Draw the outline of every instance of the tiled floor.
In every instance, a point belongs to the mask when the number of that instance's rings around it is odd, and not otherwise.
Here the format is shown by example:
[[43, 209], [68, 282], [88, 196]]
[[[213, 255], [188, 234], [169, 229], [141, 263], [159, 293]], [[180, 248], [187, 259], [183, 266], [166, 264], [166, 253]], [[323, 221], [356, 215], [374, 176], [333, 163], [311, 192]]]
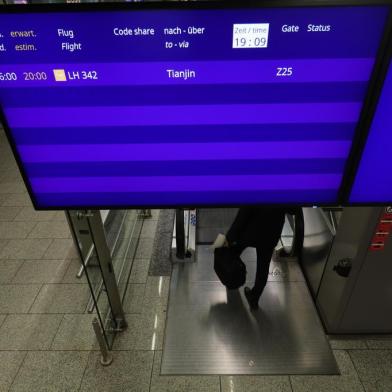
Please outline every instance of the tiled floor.
[[169, 283], [169, 277], [148, 277], [147, 272], [157, 214], [155, 210], [151, 222], [146, 225], [131, 278], [125, 305], [129, 327], [116, 341], [113, 352], [114, 362], [110, 367], [105, 368], [100, 365], [100, 359], [91, 325], [91, 315], [84, 312], [90, 294], [85, 281], [74, 278], [78, 265], [77, 256], [63, 214], [58, 212], [34, 212], [4, 134], [0, 130], [0, 391], [105, 391], [142, 391], [164, 392], [168, 391], [227, 392], [241, 391], [254, 392], [353, 391], [380, 392], [392, 390], [392, 339], [373, 337], [349, 338], [331, 340], [342, 375], [338, 376], [175, 376], [161, 376], [160, 372]]

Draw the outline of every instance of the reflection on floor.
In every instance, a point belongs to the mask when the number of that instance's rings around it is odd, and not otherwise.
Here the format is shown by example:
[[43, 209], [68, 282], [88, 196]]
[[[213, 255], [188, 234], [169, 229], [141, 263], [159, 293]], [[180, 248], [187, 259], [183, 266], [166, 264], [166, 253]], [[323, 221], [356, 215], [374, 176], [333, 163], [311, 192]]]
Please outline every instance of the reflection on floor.
[[[250, 312], [242, 291], [227, 292], [218, 280], [213, 270], [213, 255], [208, 246], [198, 246], [198, 262], [177, 264], [174, 268], [171, 284], [165, 342], [162, 363], [162, 374], [337, 374], [337, 367], [300, 270], [295, 263], [272, 263], [270, 279], [260, 302], [261, 309], [256, 312]], [[250, 249], [242, 256], [247, 265], [249, 285], [253, 281], [256, 265], [254, 252]]]

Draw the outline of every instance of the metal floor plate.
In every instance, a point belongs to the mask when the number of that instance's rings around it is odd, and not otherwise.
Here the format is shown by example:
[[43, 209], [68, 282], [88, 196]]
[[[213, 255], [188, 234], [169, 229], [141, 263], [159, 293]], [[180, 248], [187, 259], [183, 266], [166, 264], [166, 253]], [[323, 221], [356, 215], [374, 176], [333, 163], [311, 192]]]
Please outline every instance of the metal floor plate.
[[[175, 264], [171, 282], [168, 314], [161, 371], [163, 375], [200, 374], [228, 374], [232, 375], [257, 374], [338, 374], [338, 369], [301, 272], [296, 263], [271, 263], [270, 278], [260, 302], [261, 309], [256, 312], [250, 312], [242, 290], [227, 292], [218, 280], [213, 270], [213, 255], [207, 246], [198, 246], [197, 262]], [[253, 281], [255, 268], [255, 254], [252, 249], [243, 253], [243, 260], [247, 263], [248, 280]]]

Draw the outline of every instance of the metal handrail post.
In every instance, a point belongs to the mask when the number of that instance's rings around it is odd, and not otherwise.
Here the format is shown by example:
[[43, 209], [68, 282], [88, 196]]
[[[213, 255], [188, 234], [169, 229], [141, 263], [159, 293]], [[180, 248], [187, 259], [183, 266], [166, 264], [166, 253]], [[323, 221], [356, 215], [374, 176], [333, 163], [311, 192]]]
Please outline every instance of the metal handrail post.
[[107, 243], [102, 219], [99, 211], [92, 211], [88, 216], [88, 221], [97, 256], [107, 294], [113, 317], [116, 323], [116, 330], [120, 331], [127, 327], [127, 323], [125, 317], [119, 290], [113, 267], [111, 253]]

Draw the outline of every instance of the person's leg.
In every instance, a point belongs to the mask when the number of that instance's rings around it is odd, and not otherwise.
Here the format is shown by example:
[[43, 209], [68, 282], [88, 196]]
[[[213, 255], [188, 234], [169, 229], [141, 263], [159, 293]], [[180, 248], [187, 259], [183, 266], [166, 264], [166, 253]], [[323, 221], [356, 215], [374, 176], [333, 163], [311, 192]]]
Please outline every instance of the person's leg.
[[276, 209], [273, 213], [269, 214], [268, 218], [262, 223], [265, 225], [264, 229], [260, 231], [260, 235], [259, 240], [256, 245], [257, 257], [257, 265], [254, 288], [250, 289], [245, 287], [245, 294], [251, 308], [252, 309], [258, 309], [258, 302], [261, 295], [268, 280], [269, 268], [272, 256], [275, 248], [280, 238], [284, 223], [285, 215], [284, 211]]
[[269, 271], [270, 264], [274, 249], [276, 245], [277, 241], [271, 241], [273, 242], [266, 243], [261, 249], [260, 247], [256, 248], [257, 254], [257, 267], [254, 287], [252, 288], [252, 292], [255, 297], [259, 299], [266, 285], [268, 279]]
[[299, 207], [296, 212], [295, 217], [295, 240], [293, 244], [292, 252], [291, 252], [293, 256], [300, 258], [301, 258], [303, 246], [304, 238], [304, 218], [303, 211], [301, 207]]
[[226, 235], [227, 243], [228, 241], [229, 246], [234, 246], [239, 239], [244, 237], [244, 232], [248, 231], [248, 227], [252, 221], [253, 217], [253, 212], [252, 214], [253, 209], [250, 207], [241, 207], [238, 211], [236, 216], [231, 226]]
[[297, 207], [294, 212], [295, 212], [294, 217], [291, 213], [288, 213], [287, 217], [291, 225], [294, 229], [294, 232], [292, 246], [290, 252], [288, 252], [282, 247], [277, 253], [277, 259], [292, 258], [300, 258], [302, 253], [303, 244], [304, 238], [304, 220], [303, 211], [301, 207]]
[[254, 287], [251, 289], [245, 286], [245, 294], [251, 308], [252, 309], [257, 309], [259, 300], [265, 287], [268, 280], [269, 270], [271, 260], [277, 241], [272, 241], [274, 242], [264, 243], [262, 247], [256, 247], [257, 257], [257, 263], [255, 280]]
[[252, 207], [243, 207], [238, 210], [237, 214], [226, 235], [225, 234], [219, 233], [211, 247], [213, 249], [225, 246], [231, 246], [236, 244], [244, 235], [245, 231], [247, 231], [250, 222], [251, 222], [253, 214], [252, 213]]

